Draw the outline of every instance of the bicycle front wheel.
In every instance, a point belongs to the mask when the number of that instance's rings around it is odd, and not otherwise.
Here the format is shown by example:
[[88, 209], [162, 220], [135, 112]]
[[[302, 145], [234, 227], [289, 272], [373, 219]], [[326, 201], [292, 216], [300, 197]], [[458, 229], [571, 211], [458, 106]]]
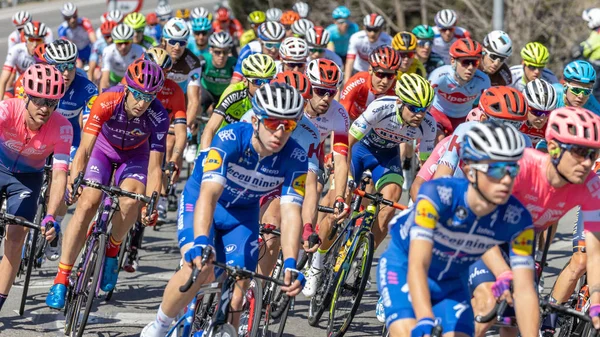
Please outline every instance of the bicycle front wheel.
[[346, 258], [341, 267], [341, 274], [338, 280], [331, 303], [329, 319], [328, 332], [329, 337], [342, 337], [348, 329], [358, 308], [368, 281], [374, 252], [374, 241], [372, 232], [366, 232], [357, 238], [358, 241], [354, 249]]
[[215, 328], [214, 332], [212, 333], [212, 337], [238, 337], [238, 333], [236, 332], [234, 327], [230, 324], [226, 324], [222, 325]]
[[255, 337], [259, 336], [260, 323], [262, 312], [263, 286], [260, 279], [252, 279], [249, 287], [245, 295], [245, 302], [242, 313], [240, 317], [240, 326], [239, 337]]
[[19, 310], [19, 316], [23, 316], [25, 304], [27, 299], [29, 283], [30, 283], [31, 275], [35, 259], [36, 245], [37, 238], [39, 234], [38, 230], [30, 230], [27, 236], [25, 244], [26, 245], [25, 254], [21, 263], [21, 265], [25, 265], [25, 279], [24, 279], [22, 295]]
[[[281, 289], [281, 287], [275, 284], [270, 284], [269, 294], [265, 298], [265, 315], [263, 331], [262, 337], [273, 337], [282, 336], [284, 329], [290, 306], [290, 299]], [[275, 269], [279, 271], [277, 274], [273, 273], [272, 277], [282, 281], [284, 280], [284, 275], [281, 264], [282, 262], [282, 257], [280, 252], [280, 258], [278, 261], [278, 265]]]

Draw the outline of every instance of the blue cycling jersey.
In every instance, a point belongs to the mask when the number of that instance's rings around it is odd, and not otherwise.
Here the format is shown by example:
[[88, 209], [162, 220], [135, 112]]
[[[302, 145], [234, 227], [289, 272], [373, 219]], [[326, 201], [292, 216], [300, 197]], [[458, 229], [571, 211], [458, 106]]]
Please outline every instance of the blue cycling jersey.
[[159, 24], [152, 26], [151, 25], [147, 25], [144, 29], [144, 35], [154, 38], [156, 42], [157, 41], [160, 42], [162, 37], [162, 28]]
[[[96, 98], [98, 95], [98, 90], [95, 84], [88, 80], [86, 76], [76, 73], [72, 83], [70, 85], [65, 94], [60, 100], [56, 111], [69, 120], [73, 128], [73, 138], [72, 149], [76, 150], [79, 145], [81, 136], [81, 130], [79, 118], [80, 114], [83, 113], [84, 123]], [[72, 156], [74, 154], [72, 150]]]
[[191, 52], [198, 57], [202, 56], [206, 54], [209, 54], [209, 48], [208, 44], [204, 49], [199, 49], [198, 45], [196, 43], [195, 39], [193, 35], [191, 35], [188, 39], [187, 49]]
[[103, 54], [104, 48], [108, 46], [108, 43], [103, 38], [99, 38], [93, 45], [89, 60], [91, 62], [98, 62], [99, 60], [99, 56]]
[[262, 46], [260, 41], [251, 41], [241, 49], [238, 58], [236, 65], [234, 69], [234, 75], [242, 76], [242, 62], [249, 56], [253, 54], [262, 53]]
[[330, 34], [330, 40], [334, 45], [335, 53], [343, 57], [345, 57], [347, 54], [350, 38], [353, 34], [359, 31], [359, 26], [354, 22], [348, 22], [348, 28], [345, 34], [340, 34], [337, 24], [333, 24], [329, 25], [326, 29]]
[[[583, 108], [587, 109], [600, 116], [600, 103], [593, 95], [589, 95], [587, 102], [583, 106]], [[565, 87], [560, 83], [551, 84], [555, 87], [557, 94], [557, 104], [556, 108], [564, 107], [566, 105], [565, 100]]]

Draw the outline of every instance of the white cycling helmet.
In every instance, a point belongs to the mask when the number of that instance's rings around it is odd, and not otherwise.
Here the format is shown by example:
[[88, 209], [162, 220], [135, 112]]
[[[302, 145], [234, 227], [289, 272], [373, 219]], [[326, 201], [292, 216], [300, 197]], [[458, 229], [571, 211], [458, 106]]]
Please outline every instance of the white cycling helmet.
[[267, 21], [269, 21], [278, 22], [280, 19], [283, 13], [281, 9], [277, 8], [270, 8], [266, 11], [266, 15]]
[[114, 42], [115, 41], [127, 41], [132, 40], [135, 32], [134, 31], [130, 26], [123, 24], [118, 24], [111, 32], [111, 36]]
[[476, 162], [487, 160], [508, 162], [514, 162], [519, 160], [523, 155], [526, 145], [524, 135], [514, 126], [510, 124], [495, 120], [489, 120], [484, 122], [474, 124], [465, 134], [462, 141], [460, 155], [461, 159]]
[[282, 43], [279, 49], [280, 59], [287, 61], [306, 62], [308, 55], [308, 46], [305, 40], [300, 38], [294, 37], [287, 37]]
[[61, 14], [66, 17], [70, 17], [76, 15], [77, 13], [77, 8], [73, 3], [69, 2], [68, 2], [64, 4], [61, 10]]
[[162, 4], [164, 5], [159, 5], [155, 10], [156, 15], [159, 17], [170, 17], [173, 15], [173, 11], [171, 7], [167, 4]]
[[256, 91], [252, 101], [253, 110], [257, 117], [268, 118], [288, 119], [297, 120], [302, 116], [304, 105], [304, 99], [298, 90], [287, 84], [276, 82], [268, 85], [264, 85]]
[[304, 2], [298, 2], [293, 5], [292, 10], [293, 10], [298, 13], [301, 18], [307, 18], [309, 14], [310, 10], [310, 8], [308, 4]]
[[326, 47], [330, 41], [330, 34], [327, 30], [319, 26], [315, 26], [317, 27], [310, 28], [306, 33], [305, 39], [310, 46], [317, 46], [319, 47], [324, 46]]
[[189, 38], [190, 32], [189, 27], [186, 21], [180, 18], [171, 18], [165, 25], [163, 29], [163, 38], [167, 39], [184, 40]]
[[19, 11], [13, 15], [12, 20], [13, 23], [18, 29], [23, 27], [24, 25], [32, 20], [32, 18], [29, 12], [25, 11]]
[[215, 48], [225, 49], [233, 47], [234, 42], [233, 39], [229, 33], [225, 32], [218, 32], [211, 34], [211, 35], [208, 42], [209, 46]]
[[292, 32], [299, 37], [304, 37], [309, 29], [314, 27], [315, 26], [313, 22], [307, 19], [299, 19], [292, 24], [291, 27]]
[[78, 55], [78, 51], [76, 45], [72, 42], [68, 40], [64, 39], [57, 39], [51, 43], [46, 45], [44, 56], [50, 65], [51, 64], [74, 63], [77, 59]]
[[457, 21], [457, 15], [455, 11], [450, 9], [443, 9], [436, 13], [434, 20], [435, 24], [440, 28], [451, 28], [455, 26]]
[[589, 29], [594, 29], [600, 27], [600, 8], [592, 8], [584, 11], [582, 16], [585, 21], [587, 21]]
[[385, 22], [384, 18], [380, 15], [374, 13], [366, 15], [363, 19], [363, 24], [365, 27], [372, 28], [382, 28], [385, 23]]
[[123, 20], [124, 16], [120, 10], [112, 10], [112, 11], [104, 13], [101, 17], [101, 23], [103, 23], [106, 21], [110, 21], [114, 22], [119, 23]]
[[212, 15], [208, 10], [203, 7], [197, 7], [192, 9], [190, 16], [195, 19], [198, 18], [210, 18], [208, 19], [212, 20]]
[[270, 22], [265, 22], [260, 25], [258, 29], [258, 38], [263, 41], [269, 42], [276, 41], [281, 41], [285, 36], [285, 27], [281, 24], [277, 22], [272, 22], [268, 21]]
[[512, 41], [507, 33], [500, 30], [495, 30], [486, 35], [483, 41], [483, 45], [488, 51], [493, 53], [505, 57], [510, 57], [512, 54]]
[[527, 100], [529, 107], [537, 110], [546, 111], [551, 111], [556, 109], [557, 103], [557, 94], [556, 90], [554, 86], [545, 80], [541, 79], [535, 79], [535, 80], [528, 82], [524, 90], [524, 94]]
[[26, 23], [23, 29], [23, 32], [25, 36], [36, 38], [43, 38], [47, 36], [48, 30], [47, 26], [43, 23], [36, 21], [31, 21], [27, 23]]

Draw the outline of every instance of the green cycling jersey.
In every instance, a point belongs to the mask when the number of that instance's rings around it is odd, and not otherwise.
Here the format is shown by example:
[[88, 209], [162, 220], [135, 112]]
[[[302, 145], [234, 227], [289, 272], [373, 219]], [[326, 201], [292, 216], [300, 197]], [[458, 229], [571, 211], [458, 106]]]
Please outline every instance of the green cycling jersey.
[[153, 38], [149, 36], [145, 35], [144, 34], [142, 41], [138, 44], [141, 46], [146, 50], [152, 48], [152, 47], [156, 47], [158, 46], [158, 42]]
[[250, 93], [245, 81], [242, 81], [228, 86], [222, 94], [220, 99], [216, 107], [213, 112], [225, 117], [219, 129], [232, 123], [238, 122], [245, 113], [252, 108]]
[[237, 60], [235, 57], [229, 56], [224, 67], [220, 68], [216, 68], [213, 64], [212, 58], [212, 54], [208, 53], [199, 57], [202, 67], [202, 71], [201, 84], [203, 88], [207, 90], [213, 95], [219, 98], [227, 88], [231, 80]]

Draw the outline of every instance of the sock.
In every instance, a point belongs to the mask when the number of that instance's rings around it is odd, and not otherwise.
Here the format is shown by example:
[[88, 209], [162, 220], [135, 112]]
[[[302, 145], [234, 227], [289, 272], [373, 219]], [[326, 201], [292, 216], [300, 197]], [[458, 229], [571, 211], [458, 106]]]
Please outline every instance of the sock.
[[313, 254], [312, 264], [312, 268], [317, 269], [322, 269], [323, 267], [323, 257], [325, 256], [326, 252], [326, 250], [324, 250], [318, 249], [318, 250], [316, 254]]
[[68, 278], [70, 274], [73, 267], [73, 265], [69, 265], [61, 263], [59, 263], [58, 272], [54, 280], [54, 284], [61, 284], [68, 285]]
[[116, 241], [112, 235], [111, 234], [109, 241], [108, 246], [106, 249], [106, 257], [112, 258], [117, 257], [117, 256], [119, 252], [122, 241]]
[[161, 305], [158, 310], [157, 315], [155, 320], [155, 324], [154, 324], [156, 328], [161, 330], [168, 331], [169, 328], [174, 319], [175, 318], [168, 317], [162, 310], [162, 305]]
[[4, 303], [7, 298], [8, 295], [6, 294], [0, 294], [0, 311], [2, 308]]

